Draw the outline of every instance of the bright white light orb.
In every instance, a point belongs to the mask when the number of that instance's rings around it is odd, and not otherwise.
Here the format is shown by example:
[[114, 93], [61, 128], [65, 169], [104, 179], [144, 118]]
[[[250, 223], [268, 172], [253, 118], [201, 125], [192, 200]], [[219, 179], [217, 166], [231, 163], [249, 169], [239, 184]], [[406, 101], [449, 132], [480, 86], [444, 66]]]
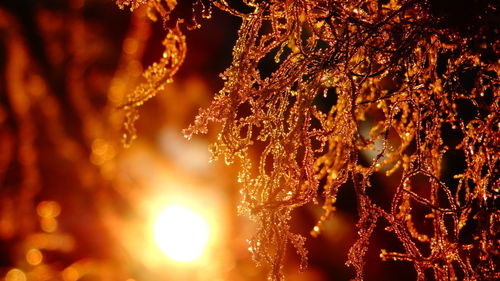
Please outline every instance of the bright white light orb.
[[176, 261], [183, 262], [190, 262], [199, 258], [202, 254], [205, 247], [207, 246], [209, 238], [209, 228], [205, 219], [200, 215], [185, 207], [177, 205], [172, 205], [163, 210], [156, 219], [154, 225], [154, 237], [157, 244], [161, 251], [168, 257]]

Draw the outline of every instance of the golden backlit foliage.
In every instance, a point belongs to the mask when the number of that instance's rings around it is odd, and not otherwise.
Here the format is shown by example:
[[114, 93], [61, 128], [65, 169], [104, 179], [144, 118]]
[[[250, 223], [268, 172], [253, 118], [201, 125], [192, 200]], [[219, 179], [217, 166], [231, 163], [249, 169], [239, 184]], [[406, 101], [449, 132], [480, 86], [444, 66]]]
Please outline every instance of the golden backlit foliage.
[[[203, 108], [185, 134], [189, 138], [194, 134], [206, 134], [211, 122], [220, 125], [217, 140], [210, 147], [214, 159], [222, 158], [226, 163], [239, 165], [238, 180], [243, 198], [239, 211], [258, 223], [257, 231], [249, 244], [256, 262], [270, 266], [269, 280], [283, 280], [282, 270], [287, 246], [293, 244], [305, 264], [307, 259], [306, 238], [289, 230], [294, 210], [309, 203], [323, 202], [324, 213], [310, 232], [312, 236], [320, 235], [324, 223], [334, 214], [338, 191], [343, 188], [353, 188], [356, 194], [358, 215], [357, 238], [348, 253], [347, 265], [355, 269], [356, 280], [363, 280], [366, 254], [376, 225], [387, 225], [384, 230], [396, 235], [400, 251], [380, 250], [380, 259], [412, 262], [419, 280], [494, 280], [499, 278], [496, 260], [499, 254], [498, 231], [499, 158], [499, 78], [498, 5], [493, 1], [473, 2], [469, 6], [459, 0], [458, 7], [443, 7], [439, 1], [399, 0], [376, 1], [352, 0], [244, 1], [238, 4], [223, 0], [167, 1], [118, 1], [118, 6], [134, 9], [146, 4], [150, 18], [163, 20], [167, 31], [163, 58], [144, 72], [146, 83], [136, 88], [125, 107], [129, 112], [127, 124], [128, 139], [136, 137], [132, 122], [137, 118], [136, 107], [156, 94], [163, 84], [169, 82], [184, 59], [186, 48], [181, 28], [199, 28], [200, 15], [209, 18], [212, 9], [220, 9], [241, 19], [241, 25], [233, 51], [231, 64], [221, 75], [225, 85], [215, 96], [210, 106]], [[382, 203], [372, 196], [374, 187], [388, 194]], [[460, 163], [457, 168], [449, 168], [457, 158]]]
[[[164, 176], [140, 153], [126, 159], [119, 143], [120, 127], [125, 124], [124, 144], [128, 147], [136, 136], [135, 126], [141, 105], [163, 91], [169, 104], [164, 116], [147, 120], [159, 123], [168, 119], [180, 126], [191, 113], [192, 100], [207, 95], [205, 83], [195, 76], [183, 86], [170, 84], [189, 58], [189, 37], [192, 29], [202, 29], [214, 13], [232, 14], [241, 24], [229, 67], [220, 76], [224, 85], [184, 132], [187, 137], [215, 132], [215, 141], [210, 147], [213, 157], [238, 168], [237, 182], [241, 185], [240, 213], [256, 222], [256, 230], [246, 247], [272, 280], [290, 279], [290, 250], [295, 248], [305, 268], [313, 239], [319, 239], [334, 227], [343, 227], [342, 232], [351, 234], [348, 223], [340, 223], [342, 205], [353, 204], [357, 214], [352, 247], [344, 253], [323, 252], [326, 257], [343, 255], [356, 280], [370, 279], [370, 252], [386, 264], [413, 265], [417, 280], [500, 280], [498, 266], [499, 246], [499, 102], [499, 8], [495, 1], [367, 0], [228, 1], [224, 0], [117, 0], [118, 7], [134, 10], [127, 20], [106, 17], [110, 11], [120, 12], [113, 4], [98, 0], [38, 1], [8, 0], [0, 3], [0, 253], [0, 278], [7, 280], [135, 280], [191, 279], [260, 280], [262, 276], [244, 262], [244, 254], [221, 251], [199, 270], [163, 270], [162, 274], [151, 273], [148, 267], [162, 256], [144, 241], [144, 216], [130, 209], [159, 204], [135, 175], [145, 171], [143, 180], [167, 190], [164, 178], [180, 177], [177, 169]], [[214, 178], [222, 178], [222, 172], [203, 167], [204, 154], [188, 152], [169, 130], [165, 138], [185, 166], [191, 165]], [[164, 35], [156, 63], [143, 69], [155, 24], [163, 25]], [[174, 187], [206, 199], [194, 204], [220, 214], [217, 200], [180, 180]], [[315, 209], [322, 209], [307, 231], [297, 230], [297, 213]], [[222, 235], [220, 241], [237, 244], [232, 239], [245, 232], [234, 226], [240, 232]], [[388, 246], [376, 243], [381, 231], [393, 238]], [[354, 193], [356, 202], [343, 202], [342, 193]], [[317, 280], [302, 274], [297, 280]], [[149, 124], [152, 131], [158, 124]]]

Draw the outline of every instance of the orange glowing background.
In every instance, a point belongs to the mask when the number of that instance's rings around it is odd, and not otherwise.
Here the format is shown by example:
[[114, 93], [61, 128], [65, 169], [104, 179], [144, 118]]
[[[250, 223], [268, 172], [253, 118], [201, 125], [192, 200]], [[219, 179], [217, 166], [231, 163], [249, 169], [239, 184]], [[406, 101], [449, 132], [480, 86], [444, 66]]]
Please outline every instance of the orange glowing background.
[[[161, 21], [154, 23], [147, 19], [146, 11], [140, 9], [132, 13], [118, 9], [113, 1], [87, 0], [6, 0], [0, 7], [0, 281], [86, 280], [121, 281], [154, 281], [167, 280], [220, 281], [266, 280], [268, 267], [255, 265], [248, 240], [254, 235], [255, 224], [237, 212], [242, 198], [237, 180], [238, 170], [222, 161], [212, 161], [208, 146], [217, 137], [213, 132], [187, 140], [181, 132], [193, 121], [200, 107], [206, 107], [224, 82], [219, 75], [231, 62], [231, 54], [241, 20], [214, 8], [212, 19], [203, 22], [203, 28], [187, 32], [187, 55], [173, 82], [140, 108], [140, 118], [136, 123], [138, 137], [128, 149], [122, 145], [123, 125], [126, 117], [122, 106], [129, 93], [143, 81], [142, 72], [163, 55], [162, 40], [166, 33]], [[356, 196], [350, 187], [339, 192], [335, 214], [322, 226], [321, 235], [315, 221], [323, 215], [322, 202], [306, 204], [293, 212], [292, 231], [307, 236], [308, 268], [299, 273], [300, 258], [291, 246], [287, 253], [284, 271], [289, 281], [351, 280], [355, 271], [345, 266], [347, 252], [357, 238]], [[370, 248], [367, 254], [366, 272], [370, 280], [410, 280], [416, 276], [411, 262], [380, 261], [380, 253]], [[379, 225], [371, 245], [377, 248], [398, 249], [393, 237]], [[377, 154], [374, 149], [359, 154], [368, 162]], [[368, 119], [360, 129], [367, 137], [371, 125]], [[381, 201], [389, 198], [385, 191], [373, 190]], [[384, 179], [389, 186], [398, 183], [394, 176]], [[428, 184], [418, 177], [415, 184], [417, 189]], [[381, 143], [374, 143], [375, 150], [381, 149]], [[450, 159], [450, 170], [457, 169], [455, 165]], [[389, 142], [397, 142], [396, 138], [389, 137]]]

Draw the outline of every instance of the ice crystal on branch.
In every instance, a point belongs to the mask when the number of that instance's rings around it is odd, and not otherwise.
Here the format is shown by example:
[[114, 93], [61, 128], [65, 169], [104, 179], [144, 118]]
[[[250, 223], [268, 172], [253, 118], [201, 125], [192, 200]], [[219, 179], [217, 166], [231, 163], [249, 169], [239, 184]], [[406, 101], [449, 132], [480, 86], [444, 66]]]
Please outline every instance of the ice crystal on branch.
[[[359, 238], [349, 251], [347, 264], [356, 270], [356, 280], [363, 280], [365, 258], [375, 226], [383, 222], [402, 244], [403, 252], [380, 251], [380, 258], [411, 261], [416, 271], [418, 280], [423, 280], [429, 270], [436, 280], [492, 280], [500, 277], [493, 257], [498, 257], [498, 224], [499, 148], [498, 39], [498, 29], [489, 23], [498, 13], [492, 1], [486, 1], [479, 15], [473, 13], [469, 27], [450, 23], [455, 15], [443, 11], [432, 1], [405, 0], [373, 1], [339, 1], [304, 0], [300, 1], [243, 1], [253, 10], [245, 15], [224, 1], [211, 1], [215, 6], [243, 19], [233, 53], [233, 62], [222, 75], [224, 85], [208, 108], [202, 109], [192, 125], [184, 132], [188, 135], [206, 133], [210, 122], [219, 123], [222, 129], [211, 148], [214, 158], [223, 158], [227, 164], [238, 163], [240, 170], [238, 180], [242, 185], [243, 200], [240, 210], [258, 223], [256, 234], [250, 242], [250, 248], [257, 262], [271, 265], [270, 279], [283, 280], [282, 268], [287, 244], [293, 244], [305, 262], [304, 237], [290, 231], [291, 211], [303, 205], [323, 197], [325, 213], [310, 233], [314, 236], [320, 235], [323, 223], [333, 215], [339, 189], [351, 182], [355, 189], [359, 219], [357, 226]], [[368, 194], [377, 173], [399, 178], [399, 183], [388, 200], [390, 206], [385, 208], [376, 203]], [[453, 173], [451, 181], [443, 171], [446, 155], [450, 151], [464, 154], [465, 170]], [[425, 213], [425, 218], [433, 227], [425, 233], [418, 229], [423, 223], [413, 217], [416, 211]], [[158, 90], [147, 83], [145, 88], [140, 88], [138, 102], [145, 100]], [[329, 108], [322, 108], [317, 97], [335, 101]], [[251, 162], [252, 149], [261, 150], [257, 163]], [[261, 66], [266, 61], [274, 61], [274, 70], [270, 71]], [[447, 134], [455, 134], [458, 141], [450, 141]], [[424, 186], [416, 184], [416, 178], [425, 180]], [[464, 103], [473, 113], [463, 111]], [[370, 157], [367, 165], [363, 155]]]
[[125, 144], [128, 145], [135, 138], [136, 134], [134, 124], [138, 117], [137, 107], [141, 106], [146, 101], [153, 97], [160, 91], [164, 89], [165, 84], [172, 82], [172, 77], [178, 70], [184, 60], [186, 52], [186, 47], [185, 38], [177, 26], [176, 28], [170, 29], [166, 37], [163, 42], [165, 48], [162, 57], [158, 63], [154, 63], [145, 71], [143, 75], [146, 81], [137, 87], [132, 94], [128, 95], [128, 100], [124, 107], [126, 111], [126, 117], [125, 128], [127, 132], [124, 137]]

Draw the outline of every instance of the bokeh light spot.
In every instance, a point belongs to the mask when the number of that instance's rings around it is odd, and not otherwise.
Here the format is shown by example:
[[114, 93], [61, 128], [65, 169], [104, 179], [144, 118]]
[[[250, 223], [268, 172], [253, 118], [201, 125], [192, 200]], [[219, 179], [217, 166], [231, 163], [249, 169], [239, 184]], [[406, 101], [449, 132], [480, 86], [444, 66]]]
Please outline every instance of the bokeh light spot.
[[35, 266], [41, 263], [43, 259], [43, 256], [40, 250], [35, 248], [32, 248], [31, 250], [30, 248], [26, 254], [26, 259], [29, 264]]
[[48, 217], [50, 218], [42, 218], [40, 221], [40, 226], [42, 230], [46, 232], [51, 233], [56, 231], [58, 227], [58, 223], [56, 219], [52, 218]]
[[5, 281], [26, 281], [27, 279], [25, 273], [19, 269], [15, 268], [14, 268], [7, 272], [5, 279]]
[[63, 270], [62, 275], [64, 281], [75, 281], [79, 279], [80, 277], [80, 275], [77, 269], [73, 266], [70, 266]]
[[53, 218], [57, 217], [60, 213], [61, 212], [61, 208], [59, 204], [57, 202], [53, 201], [43, 201], [38, 204], [37, 208], [37, 212], [40, 217], [45, 218]]

